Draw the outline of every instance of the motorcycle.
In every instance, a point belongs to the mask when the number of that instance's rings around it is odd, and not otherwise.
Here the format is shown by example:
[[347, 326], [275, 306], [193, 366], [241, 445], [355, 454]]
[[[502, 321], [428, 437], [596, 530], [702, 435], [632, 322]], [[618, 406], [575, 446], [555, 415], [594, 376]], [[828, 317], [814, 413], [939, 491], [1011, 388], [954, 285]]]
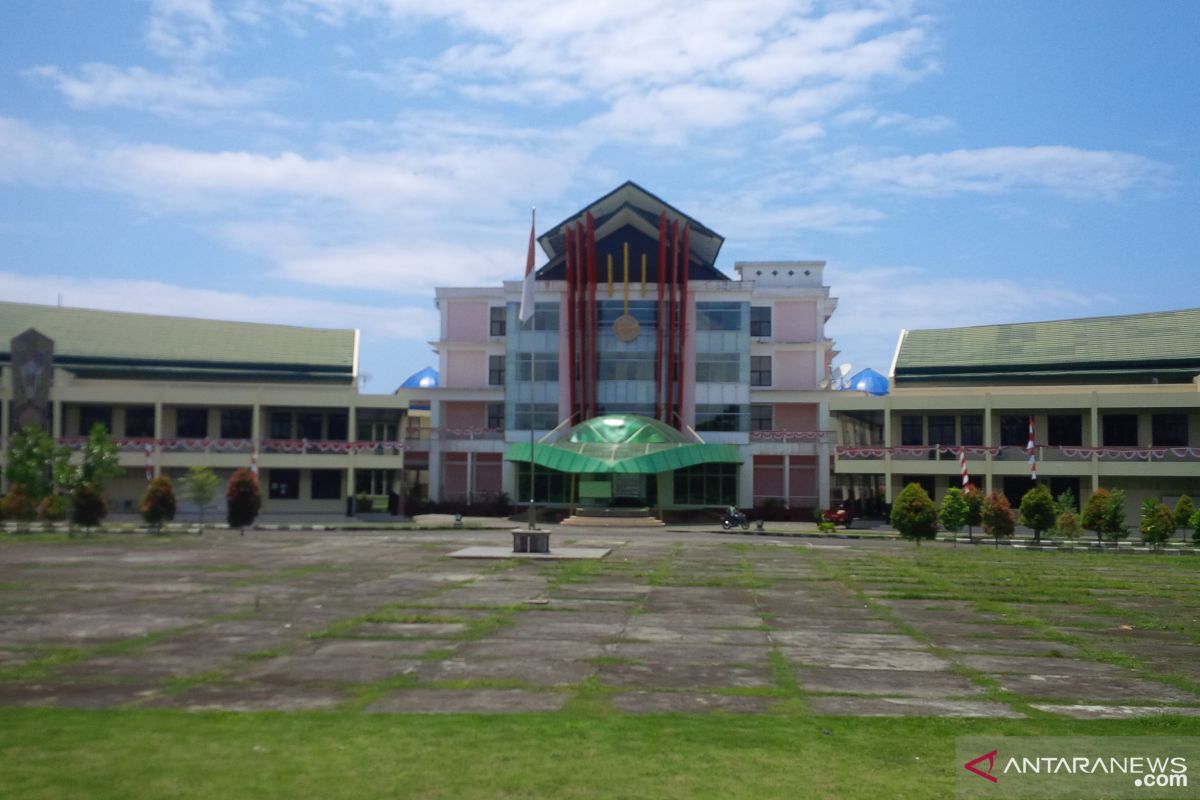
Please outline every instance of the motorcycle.
[[749, 520], [744, 513], [737, 511], [732, 512], [727, 510], [723, 513], [722, 522], [722, 526], [724, 530], [730, 530], [740, 525], [743, 530], [748, 530], [750, 526]]
[[838, 525], [841, 525], [848, 529], [850, 528], [853, 518], [851, 511], [845, 506], [840, 506], [823, 511], [822, 520]]

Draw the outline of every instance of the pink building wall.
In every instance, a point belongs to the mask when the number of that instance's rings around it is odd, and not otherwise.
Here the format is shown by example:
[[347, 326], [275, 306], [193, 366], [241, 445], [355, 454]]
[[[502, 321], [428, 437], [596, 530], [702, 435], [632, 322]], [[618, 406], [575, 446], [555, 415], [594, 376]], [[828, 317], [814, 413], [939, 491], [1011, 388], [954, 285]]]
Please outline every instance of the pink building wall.
[[779, 341], [790, 342], [817, 342], [820, 326], [816, 302], [804, 300], [780, 301], [775, 303], [772, 318], [773, 338]]
[[447, 366], [443, 384], [448, 388], [480, 388], [487, 385], [487, 354], [482, 351], [453, 351], [447, 354]]
[[444, 408], [442, 423], [444, 427], [456, 428], [483, 427], [486, 422], [486, 405], [481, 402], [446, 402]]
[[479, 494], [499, 494], [502, 488], [502, 453], [478, 453], [475, 457], [474, 476], [475, 480], [474, 491]]
[[817, 385], [815, 352], [778, 351], [775, 356], [772, 379], [774, 388], [779, 389], [815, 389]]
[[776, 430], [803, 431], [813, 431], [817, 429], [819, 416], [817, 404], [789, 403], [791, 404], [775, 404], [774, 409], [774, 416], [773, 425]]
[[446, 339], [455, 342], [484, 342], [488, 341], [489, 325], [489, 315], [487, 300], [452, 300], [447, 302], [447, 328]]

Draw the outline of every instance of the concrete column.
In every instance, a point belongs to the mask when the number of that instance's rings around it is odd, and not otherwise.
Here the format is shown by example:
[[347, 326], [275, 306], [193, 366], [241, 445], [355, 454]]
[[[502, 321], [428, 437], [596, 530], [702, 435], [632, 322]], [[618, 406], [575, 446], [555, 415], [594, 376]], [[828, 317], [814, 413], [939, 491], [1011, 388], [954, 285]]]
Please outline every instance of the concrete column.
[[884, 418], [883, 422], [884, 426], [883, 437], [885, 445], [889, 450], [884, 457], [884, 502], [893, 503], [893, 458], [889, 449], [897, 444], [893, 438], [893, 417], [890, 397], [886, 397], [884, 403]]
[[[1095, 448], [1100, 446], [1100, 419], [1098, 405], [1098, 394], [1092, 391], [1090, 399], [1090, 413], [1089, 428], [1090, 446]], [[1090, 474], [1093, 491], [1100, 488], [1099, 463], [1099, 458], [1097, 454], [1093, 453], [1090, 458]], [[1079, 498], [1081, 506], [1086, 498]]]
[[163, 406], [161, 400], [156, 400], [154, 406], [154, 435], [155, 441], [153, 458], [154, 462], [153, 473], [154, 477], [161, 476], [161, 458], [162, 450], [161, 441], [165, 438]]
[[830, 446], [827, 442], [818, 443], [817, 452], [818, 505], [820, 509], [829, 508], [831, 503], [831, 482], [830, 478], [831, 472], [831, 461]]
[[469, 450], [467, 453], [467, 484], [466, 488], [467, 504], [471, 505], [473, 501], [474, 471], [475, 469], [475, 452]]
[[[790, 466], [790, 454], [785, 454], [783, 458], [783, 488], [784, 504], [785, 508], [791, 508]], [[819, 456], [818, 459], [817, 469], [820, 470], [821, 466]]]
[[[987, 393], [984, 400], [984, 444], [990, 447], [997, 445], [993, 438], [992, 409], [991, 394]], [[985, 457], [985, 465], [984, 484], [981, 488], [987, 494], [993, 490], [993, 457], [988, 453]]]
[[56, 399], [52, 401], [52, 416], [51, 425], [52, 429], [51, 434], [55, 439], [59, 438], [63, 435], [62, 431], [63, 415], [62, 402]]
[[742, 468], [739, 471], [739, 478], [737, 504], [740, 508], [752, 508], [754, 504], [753, 489], [753, 461], [751, 456], [751, 460], [742, 464]]

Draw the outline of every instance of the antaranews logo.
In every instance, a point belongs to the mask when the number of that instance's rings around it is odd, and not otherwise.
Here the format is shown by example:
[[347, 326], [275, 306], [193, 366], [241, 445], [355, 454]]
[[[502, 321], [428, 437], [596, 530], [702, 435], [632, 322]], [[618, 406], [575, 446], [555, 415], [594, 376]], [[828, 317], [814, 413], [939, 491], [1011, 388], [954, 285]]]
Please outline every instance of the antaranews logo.
[[[995, 762], [998, 754], [998, 750], [993, 750], [972, 760], [965, 763], [964, 768], [968, 771], [993, 783], [998, 783], [998, 778], [991, 774], [995, 766]], [[986, 771], [982, 771], [979, 766], [983, 761], [987, 761], [987, 767]]]

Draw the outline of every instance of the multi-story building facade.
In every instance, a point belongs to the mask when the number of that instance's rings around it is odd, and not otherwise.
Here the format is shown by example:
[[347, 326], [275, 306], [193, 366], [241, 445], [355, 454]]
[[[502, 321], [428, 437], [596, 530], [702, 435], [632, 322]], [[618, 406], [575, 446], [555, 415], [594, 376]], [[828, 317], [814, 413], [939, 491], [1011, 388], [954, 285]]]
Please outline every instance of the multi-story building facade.
[[961, 457], [965, 454], [970, 481], [985, 491], [1000, 490], [1016, 505], [1033, 484], [1027, 448], [1032, 418], [1037, 476], [1056, 495], [1068, 489], [1079, 499], [1099, 487], [1125, 490], [1130, 520], [1143, 499], [1154, 498], [1173, 503], [1181, 493], [1200, 497], [1200, 308], [1182, 311], [1060, 321], [901, 332], [891, 375], [891, 394], [878, 398], [855, 392], [836, 392], [830, 404], [840, 436], [835, 465], [839, 493], [869, 508], [873, 501], [890, 502], [904, 485], [916, 481], [939, 501], [948, 487], [961, 485]]
[[[491, 288], [444, 288], [436, 291], [442, 326], [434, 346], [439, 358], [440, 387], [430, 393], [432, 422], [429, 462], [430, 495], [440, 500], [468, 500], [500, 492], [524, 502], [529, 496], [530, 455], [520, 449], [532, 439], [549, 445], [581, 422], [604, 415], [633, 415], [653, 419], [707, 444], [734, 446], [738, 460], [688, 465], [654, 481], [623, 478], [621, 490], [664, 508], [777, 503], [809, 510], [829, 502], [830, 448], [827, 378], [834, 349], [823, 328], [837, 304], [822, 281], [824, 262], [806, 261], [738, 263], [733, 281], [714, 266], [724, 240], [718, 234], [634, 184], [626, 183], [538, 237], [547, 260], [536, 272], [535, 311], [523, 325], [518, 318], [522, 284], [515, 281]], [[538, 502], [570, 504], [573, 492], [561, 470], [534, 468]]]
[[78, 449], [95, 423], [103, 424], [117, 442], [125, 474], [112, 482], [107, 491], [114, 512], [133, 512], [149, 477], [165, 473], [177, 479], [192, 465], [209, 466], [224, 480], [238, 467], [253, 467], [259, 471], [265, 513], [346, 514], [349, 494], [368, 494], [382, 510], [401, 488], [404, 432], [418, 424], [407, 415], [410, 389], [389, 396], [358, 393], [358, 332], [201, 320], [0, 302], [0, 357], [4, 380], [0, 381], [0, 467], [5, 466], [10, 438], [24, 423], [38, 423], [69, 448]]

